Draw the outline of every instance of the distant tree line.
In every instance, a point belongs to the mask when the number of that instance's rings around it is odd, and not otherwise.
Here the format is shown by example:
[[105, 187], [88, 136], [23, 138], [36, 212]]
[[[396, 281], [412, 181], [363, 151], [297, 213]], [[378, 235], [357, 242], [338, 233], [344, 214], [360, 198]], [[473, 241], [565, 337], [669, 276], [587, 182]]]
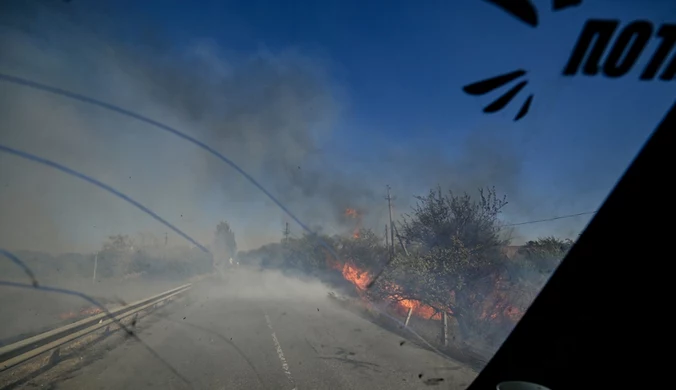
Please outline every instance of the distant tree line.
[[[20, 251], [16, 253], [36, 275], [38, 280], [48, 284], [50, 280], [91, 279], [96, 261], [96, 279], [119, 279], [131, 275], [168, 280], [181, 280], [196, 275], [213, 272], [213, 257], [197, 248], [184, 247], [168, 247], [159, 244], [159, 239], [151, 242], [144, 240], [137, 240], [127, 235], [118, 234], [108, 237], [99, 250], [89, 254], [76, 253], [52, 254], [35, 251]], [[0, 271], [8, 278], [23, 280], [25, 276], [21, 270], [10, 262], [0, 262]]]

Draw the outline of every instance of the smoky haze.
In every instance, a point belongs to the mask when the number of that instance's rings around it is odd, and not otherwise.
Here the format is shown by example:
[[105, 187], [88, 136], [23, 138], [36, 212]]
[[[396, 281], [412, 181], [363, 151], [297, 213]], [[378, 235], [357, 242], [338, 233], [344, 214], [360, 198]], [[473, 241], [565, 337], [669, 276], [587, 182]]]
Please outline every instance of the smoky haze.
[[[362, 226], [382, 230], [387, 214], [384, 185], [389, 183], [398, 197], [395, 212], [407, 212], [413, 196], [439, 184], [461, 191], [473, 191], [480, 186], [494, 186], [507, 195], [515, 215], [528, 217], [528, 206], [539, 201], [536, 196], [520, 192], [522, 157], [511, 142], [503, 142], [496, 136], [471, 137], [461, 149], [457, 159], [450, 161], [437, 144], [424, 152], [386, 143], [355, 171], [342, 162], [363, 163], [348, 156], [337, 156], [332, 147], [349, 113], [349, 100], [332, 78], [330, 60], [305, 55], [299, 50], [236, 52], [203, 38], [173, 46], [160, 30], [135, 34], [133, 42], [122, 38], [101, 13], [64, 4], [47, 5], [36, 2], [4, 2], [0, 20], [0, 71], [79, 93], [129, 109], [183, 131], [210, 145], [249, 173], [307, 225], [327, 233], [344, 233], [353, 230], [356, 220], [344, 217], [346, 208], [358, 209]], [[3, 82], [0, 92], [0, 139], [3, 144], [50, 159], [85, 173], [129, 195], [207, 246], [219, 221], [227, 220], [236, 233], [239, 249], [247, 250], [279, 239], [285, 222], [292, 222], [273, 202], [231, 168], [193, 145], [150, 126], [109, 111], [39, 91]], [[17, 157], [0, 154], [0, 246], [55, 252], [95, 250], [109, 235], [146, 233], [163, 238], [168, 229], [126, 203], [85, 182]], [[182, 239], [169, 231], [172, 244]]]

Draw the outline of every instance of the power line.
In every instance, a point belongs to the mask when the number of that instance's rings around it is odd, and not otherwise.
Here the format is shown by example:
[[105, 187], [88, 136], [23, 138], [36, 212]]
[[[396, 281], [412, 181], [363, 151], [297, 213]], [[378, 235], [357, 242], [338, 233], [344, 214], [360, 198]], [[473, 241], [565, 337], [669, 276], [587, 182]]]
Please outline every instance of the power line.
[[578, 216], [593, 214], [594, 214], [598, 211], [586, 211], [588, 212], [584, 212], [573, 214], [558, 216], [550, 218], [545, 219], [528, 221], [504, 225], [503, 227], [508, 227], [524, 225], [537, 223], [546, 222], [562, 219], [570, 218]]

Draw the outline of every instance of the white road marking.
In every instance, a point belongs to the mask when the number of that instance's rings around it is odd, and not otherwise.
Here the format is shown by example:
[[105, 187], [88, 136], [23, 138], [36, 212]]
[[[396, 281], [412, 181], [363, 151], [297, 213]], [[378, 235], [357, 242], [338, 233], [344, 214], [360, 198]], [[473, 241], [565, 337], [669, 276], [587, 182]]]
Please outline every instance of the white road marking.
[[280, 344], [277, 338], [268, 315], [265, 313], [265, 318], [268, 326], [272, 332], [272, 337], [277, 353], [282, 365], [282, 368], [291, 384], [293, 386], [292, 390], [297, 390], [295, 382], [289, 369], [289, 367], [285, 358]]

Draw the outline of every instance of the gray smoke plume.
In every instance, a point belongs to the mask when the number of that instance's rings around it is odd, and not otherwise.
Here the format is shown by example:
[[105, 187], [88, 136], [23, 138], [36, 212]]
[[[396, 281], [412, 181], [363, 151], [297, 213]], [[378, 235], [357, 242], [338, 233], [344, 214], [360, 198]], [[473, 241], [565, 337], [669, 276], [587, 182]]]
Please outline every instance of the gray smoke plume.
[[[460, 158], [449, 162], [440, 144], [421, 150], [385, 142], [365, 162], [332, 151], [332, 141], [338, 136], [348, 101], [332, 81], [330, 61], [306, 56], [292, 48], [278, 53], [263, 49], [246, 54], [231, 51], [206, 38], [179, 46], [171, 45], [160, 32], [136, 34], [133, 44], [116, 36], [101, 13], [60, 4], [45, 5], [39, 2], [4, 2], [0, 18], [0, 71], [83, 94], [129, 109], [190, 134], [226, 156], [255, 178], [307, 225], [327, 233], [344, 233], [354, 229], [355, 219], [344, 216], [347, 208], [359, 210], [363, 226], [381, 230], [386, 222], [385, 184], [390, 184], [396, 196], [395, 215], [408, 211], [414, 196], [438, 185], [460, 191], [475, 191], [478, 187], [495, 186], [509, 197], [510, 205], [521, 212], [536, 200], [520, 190], [521, 156], [514, 152], [514, 145], [499, 142], [499, 138], [469, 138]], [[100, 108], [3, 82], [0, 88], [0, 143], [60, 162], [115, 187], [159, 214], [205, 245], [210, 242], [217, 222], [227, 220], [235, 231], [240, 249], [249, 249], [280, 238], [284, 223], [292, 221], [272, 201], [226, 164], [185, 141], [134, 120]], [[15, 248], [57, 251], [97, 249], [105, 237], [113, 234], [145, 232], [162, 238], [167, 229], [127, 204], [90, 185], [37, 164], [0, 153], [0, 245]], [[172, 243], [181, 239], [168, 232]]]

